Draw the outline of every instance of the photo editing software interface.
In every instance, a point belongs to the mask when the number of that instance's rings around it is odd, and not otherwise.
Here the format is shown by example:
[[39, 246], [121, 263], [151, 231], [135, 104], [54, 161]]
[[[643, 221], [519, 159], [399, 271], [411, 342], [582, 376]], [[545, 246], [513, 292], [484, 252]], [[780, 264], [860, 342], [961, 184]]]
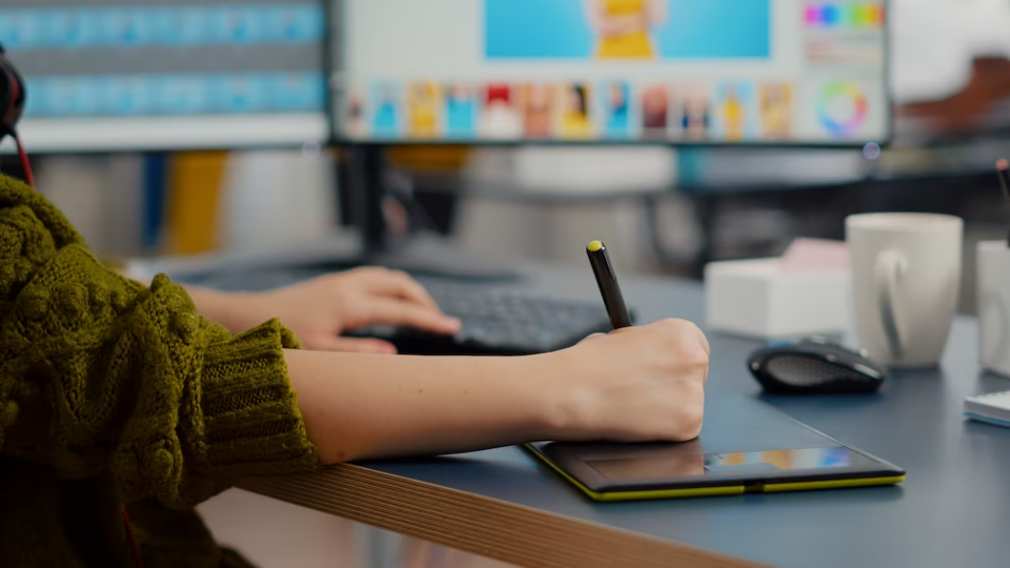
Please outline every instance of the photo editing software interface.
[[0, 6], [0, 41], [27, 80], [28, 100], [20, 131], [32, 151], [148, 147], [157, 148], [317, 143], [329, 138], [323, 65], [326, 22], [323, 5], [319, 0], [149, 0], [144, 2], [117, 0], [4, 0]]
[[407, 0], [336, 0], [332, 15], [336, 32], [333, 110], [338, 136], [351, 141], [486, 141], [562, 140], [679, 143], [784, 143], [846, 145], [885, 141], [890, 131], [885, 0]]

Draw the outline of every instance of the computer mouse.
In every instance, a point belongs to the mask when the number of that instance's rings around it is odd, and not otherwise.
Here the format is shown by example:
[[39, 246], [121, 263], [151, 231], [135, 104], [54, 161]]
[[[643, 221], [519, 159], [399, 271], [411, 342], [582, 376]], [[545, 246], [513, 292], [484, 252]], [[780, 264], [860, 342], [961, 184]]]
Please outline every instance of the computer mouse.
[[768, 393], [781, 394], [852, 394], [876, 392], [887, 378], [885, 369], [871, 360], [865, 351], [858, 351], [821, 338], [809, 338], [794, 343], [765, 347], [752, 354], [748, 361], [749, 370]]

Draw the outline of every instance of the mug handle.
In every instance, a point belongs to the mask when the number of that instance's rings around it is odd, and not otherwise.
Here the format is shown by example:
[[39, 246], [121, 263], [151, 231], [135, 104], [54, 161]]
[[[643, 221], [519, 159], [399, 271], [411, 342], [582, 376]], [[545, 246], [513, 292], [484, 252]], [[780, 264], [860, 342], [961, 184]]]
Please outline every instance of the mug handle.
[[898, 287], [908, 267], [908, 260], [899, 252], [892, 249], [881, 252], [877, 259], [876, 268], [876, 286], [879, 311], [893, 360], [900, 361], [903, 357], [907, 347], [907, 339], [903, 332], [904, 326], [896, 308], [897, 301]]

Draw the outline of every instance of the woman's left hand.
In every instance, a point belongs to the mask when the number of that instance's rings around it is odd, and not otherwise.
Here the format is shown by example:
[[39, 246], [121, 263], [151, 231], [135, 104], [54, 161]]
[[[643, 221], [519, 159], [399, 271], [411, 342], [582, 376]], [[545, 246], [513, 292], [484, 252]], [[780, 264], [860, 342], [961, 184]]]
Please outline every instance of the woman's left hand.
[[[414, 328], [423, 331], [447, 335], [458, 333], [460, 322], [441, 313], [436, 304], [422, 286], [404, 273], [380, 268], [361, 268], [342, 273], [324, 276], [307, 282], [270, 292], [233, 296], [217, 307], [214, 314], [204, 314], [237, 332], [250, 328], [272, 318], [278, 318], [294, 333], [305, 348], [311, 350], [394, 354], [396, 350], [392, 344], [379, 340], [341, 337], [341, 333], [374, 325], [385, 325]], [[199, 308], [201, 302], [194, 296]]]

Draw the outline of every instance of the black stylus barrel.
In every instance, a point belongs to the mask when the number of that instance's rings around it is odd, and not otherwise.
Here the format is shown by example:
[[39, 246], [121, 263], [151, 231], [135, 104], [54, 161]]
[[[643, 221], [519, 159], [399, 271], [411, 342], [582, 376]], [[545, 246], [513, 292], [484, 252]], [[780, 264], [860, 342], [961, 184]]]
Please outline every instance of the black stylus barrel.
[[614, 330], [633, 326], [605, 245], [599, 241], [595, 241], [587, 247], [587, 253], [606, 308]]

